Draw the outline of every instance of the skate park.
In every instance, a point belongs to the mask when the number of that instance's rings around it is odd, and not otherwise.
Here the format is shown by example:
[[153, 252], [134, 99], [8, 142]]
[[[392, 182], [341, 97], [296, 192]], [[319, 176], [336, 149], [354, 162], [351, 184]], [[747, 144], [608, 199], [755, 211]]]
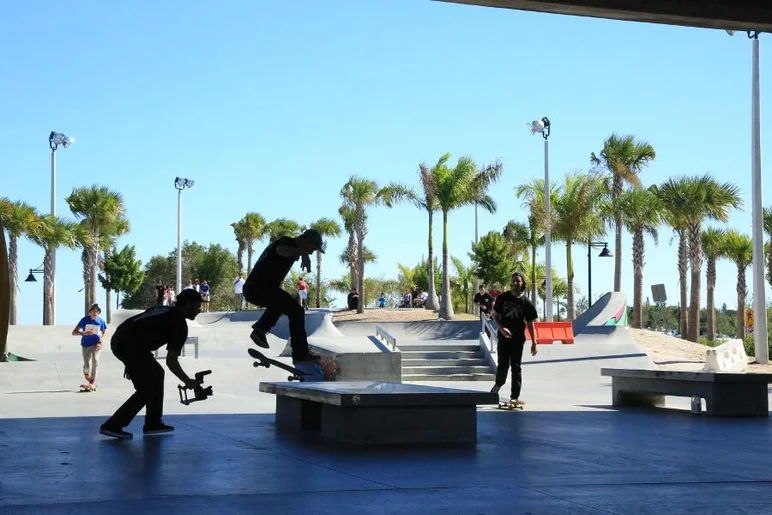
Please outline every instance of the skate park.
[[[769, 418], [716, 418], [690, 414], [688, 398], [669, 398], [665, 409], [611, 407], [610, 379], [599, 374], [602, 367], [651, 368], [655, 366], [622, 325], [607, 325], [625, 301], [608, 296], [607, 302], [577, 319], [576, 343], [541, 345], [537, 356], [523, 355], [523, 397], [528, 402], [525, 412], [499, 411], [494, 404], [477, 406], [476, 443], [360, 446], [331, 442], [314, 434], [283, 431], [275, 424], [275, 395], [259, 392], [259, 383], [287, 381], [285, 371], [253, 367], [247, 352], [249, 327], [259, 312], [203, 314], [189, 325], [190, 334], [199, 336], [198, 359], [190, 345], [180, 363], [189, 374], [211, 368], [205, 384], [213, 386], [214, 396], [186, 406], [178, 402], [177, 379], [166, 373], [165, 421], [177, 427], [173, 435], [141, 436], [141, 415], [127, 429], [135, 434], [134, 440], [118, 441], [97, 434], [98, 425], [132, 392], [118, 361], [106, 351], [101, 359], [97, 392], [79, 394], [77, 386], [82, 379], [78, 345], [69, 327], [11, 327], [8, 350], [22, 361], [0, 364], [0, 427], [5, 451], [1, 473], [0, 513], [70, 513], [87, 509], [99, 513], [170, 512], [363, 513], [447, 512], [460, 513], [644, 513], [666, 509], [676, 513], [767, 513], [770, 509], [769, 457], [755, 448], [770, 443]], [[421, 322], [384, 324], [383, 330], [396, 340], [396, 349], [376, 333], [376, 324], [363, 322], [332, 323], [329, 310], [310, 311], [306, 321], [310, 344], [320, 350], [333, 346], [338, 354], [396, 354], [415, 345], [436, 346], [481, 343], [481, 322]], [[483, 392], [490, 390], [489, 380], [459, 380], [413, 381], [405, 383]], [[269, 338], [271, 356], [283, 360], [286, 318]], [[118, 312], [112, 325], [130, 313]]]

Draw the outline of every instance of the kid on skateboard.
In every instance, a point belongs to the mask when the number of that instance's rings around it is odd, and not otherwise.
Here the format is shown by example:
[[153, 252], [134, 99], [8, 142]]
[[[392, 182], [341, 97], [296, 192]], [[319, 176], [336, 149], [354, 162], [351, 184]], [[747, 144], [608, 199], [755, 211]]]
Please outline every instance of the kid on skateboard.
[[95, 380], [101, 352], [103, 341], [107, 334], [107, 326], [103, 319], [99, 316], [101, 313], [101, 309], [98, 304], [93, 304], [89, 310], [88, 315], [82, 318], [75, 327], [72, 332], [72, 336], [80, 336], [81, 340], [83, 363], [83, 373], [86, 380], [85, 384], [81, 385], [81, 391], [96, 391], [96, 385]]
[[512, 274], [511, 289], [496, 297], [493, 309], [493, 317], [499, 329], [497, 334], [498, 338], [497, 350], [498, 360], [495, 385], [490, 392], [497, 393], [506, 382], [509, 367], [512, 371], [510, 404], [514, 406], [524, 404], [519, 400], [522, 384], [521, 361], [526, 338], [525, 333], [526, 325], [532, 336], [531, 355], [537, 355], [537, 340], [533, 322], [538, 316], [536, 309], [525, 294], [526, 284], [525, 276], [520, 271]]

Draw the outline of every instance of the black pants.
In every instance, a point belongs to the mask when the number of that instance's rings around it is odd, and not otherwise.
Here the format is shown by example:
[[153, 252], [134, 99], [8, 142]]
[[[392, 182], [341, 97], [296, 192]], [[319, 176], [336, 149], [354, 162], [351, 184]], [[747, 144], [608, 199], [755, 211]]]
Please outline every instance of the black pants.
[[146, 353], [125, 355], [120, 347], [115, 345], [114, 338], [111, 347], [113, 353], [125, 364], [125, 371], [129, 376], [136, 390], [132, 396], [114, 413], [105, 424], [110, 426], [122, 428], [128, 426], [142, 408], [146, 406], [145, 425], [152, 426], [161, 423], [163, 411], [164, 381], [165, 372], [163, 368], [156, 360], [150, 352]]
[[513, 339], [506, 339], [499, 330], [497, 347], [498, 359], [498, 364], [496, 374], [496, 384], [502, 386], [506, 383], [509, 367], [512, 371], [511, 394], [511, 399], [518, 399], [521, 393], [522, 381], [521, 363], [525, 341], [519, 342]]
[[261, 306], [265, 308], [263, 315], [252, 327], [263, 331], [267, 333], [272, 329], [283, 313], [288, 317], [292, 351], [295, 358], [303, 358], [308, 352], [307, 334], [305, 328], [305, 310], [290, 294], [279, 287], [261, 284], [252, 284], [246, 283], [243, 288], [244, 296], [248, 302]]

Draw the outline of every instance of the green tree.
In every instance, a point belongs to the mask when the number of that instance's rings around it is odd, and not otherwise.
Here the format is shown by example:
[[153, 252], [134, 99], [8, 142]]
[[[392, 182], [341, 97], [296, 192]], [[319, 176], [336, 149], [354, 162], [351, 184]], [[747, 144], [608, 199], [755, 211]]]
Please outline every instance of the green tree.
[[[263, 216], [257, 213], [249, 212], [242, 219], [239, 225], [239, 229], [243, 231], [244, 243], [247, 254], [247, 274], [252, 270], [254, 250], [254, 245], [256, 241], [260, 241], [268, 234], [270, 234], [269, 229]], [[271, 240], [276, 239], [271, 237]]]
[[490, 213], [496, 212], [496, 202], [488, 193], [488, 188], [501, 177], [502, 169], [501, 162], [479, 169], [471, 157], [465, 156], [459, 159], [455, 167], [442, 166], [433, 171], [433, 179], [436, 186], [436, 197], [438, 208], [442, 212], [443, 234], [442, 263], [442, 296], [440, 304], [439, 317], [448, 320], [453, 319], [454, 312], [451, 296], [449, 269], [448, 238], [448, 213], [463, 206], [476, 204]]
[[343, 222], [343, 226], [348, 238], [347, 245], [341, 257], [341, 263], [347, 265], [349, 270], [349, 284], [345, 291], [347, 292], [358, 286], [358, 275], [357, 252], [356, 233], [355, 229], [356, 215], [354, 209], [344, 203], [339, 209], [339, 214]]
[[279, 218], [274, 220], [266, 225], [266, 232], [270, 241], [272, 242], [281, 237], [296, 237], [302, 232], [302, 228], [300, 224], [293, 220], [284, 218]]
[[507, 243], [509, 255], [514, 269], [517, 270], [525, 269], [528, 258], [528, 253], [531, 246], [531, 239], [533, 234], [529, 225], [511, 220], [505, 226], [502, 232], [503, 237]]
[[240, 220], [230, 224], [233, 229], [236, 242], [237, 242], [237, 268], [240, 273], [244, 273], [244, 267], [243, 256], [246, 249], [247, 242], [245, 222], [244, 217]]
[[451, 280], [454, 309], [463, 310], [464, 313], [470, 313], [470, 306], [474, 293], [474, 288], [476, 276], [475, 273], [475, 265], [471, 263], [468, 267], [463, 264], [459, 258], [451, 255], [451, 260], [455, 270], [455, 275]]
[[734, 230], [728, 230], [725, 235], [723, 245], [726, 255], [730, 259], [734, 262], [737, 268], [737, 284], [736, 288], [737, 294], [736, 331], [735, 338], [745, 339], [745, 325], [744, 312], [746, 304], [747, 292], [746, 271], [752, 260], [753, 251], [751, 238]]
[[[335, 220], [328, 218], [320, 218], [311, 224], [310, 228], [320, 233], [324, 238], [329, 237], [337, 237], [341, 235], [341, 227]], [[322, 304], [322, 283], [321, 274], [322, 258], [323, 254], [320, 252], [316, 252], [316, 260], [317, 264], [316, 269], [316, 307], [319, 308]]]
[[[116, 222], [115, 226], [108, 229], [101, 239], [100, 247], [103, 254], [99, 264], [100, 269], [103, 273], [104, 277], [100, 278], [100, 282], [106, 279], [109, 283], [109, 276], [104, 267], [104, 262], [111, 257], [118, 238], [119, 237], [129, 232], [130, 225], [127, 219], [122, 219]], [[109, 288], [105, 288], [105, 302], [106, 320], [109, 325], [112, 319], [111, 292], [113, 291]]]
[[[533, 179], [528, 182], [516, 187], [516, 196], [523, 200], [523, 205], [528, 211], [528, 223], [530, 234], [532, 258], [531, 263], [531, 284], [530, 288], [532, 304], [537, 305], [537, 280], [538, 276], [536, 264], [536, 248], [545, 244], [545, 235], [548, 228], [552, 229], [554, 220], [552, 216], [547, 217], [544, 190], [544, 179]], [[557, 188], [551, 181], [550, 186], [550, 205], [553, 206], [557, 200]]]
[[763, 209], [763, 227], [769, 239], [765, 247], [767, 262], [766, 278], [771, 287], [772, 285], [772, 207], [767, 207]]
[[622, 136], [613, 134], [607, 138], [599, 155], [592, 153], [590, 158], [593, 165], [602, 167], [608, 171], [611, 182], [611, 204], [614, 209], [613, 216], [615, 228], [615, 257], [614, 291], [621, 291], [622, 243], [622, 229], [621, 214], [616, 207], [616, 199], [622, 194], [625, 183], [640, 188], [640, 181], [639, 174], [657, 157], [654, 149], [647, 141], [636, 141], [633, 135]]
[[40, 216], [41, 224], [39, 229], [28, 236], [32, 241], [43, 248], [45, 253], [44, 262], [44, 281], [43, 285], [44, 295], [44, 306], [43, 325], [55, 325], [54, 300], [53, 252], [60, 247], [75, 248], [76, 242], [74, 233], [76, 225], [70, 221], [49, 215]]
[[717, 228], [710, 227], [703, 230], [701, 237], [703, 250], [706, 260], [707, 315], [706, 320], [707, 329], [706, 334], [708, 341], [716, 341], [716, 326], [715, 299], [714, 294], [716, 282], [716, 263], [718, 259], [725, 257], [724, 245], [725, 231]]
[[634, 277], [633, 311], [632, 326], [636, 328], [642, 328], [643, 271], [645, 260], [645, 243], [644, 236], [649, 235], [657, 245], [658, 241], [658, 228], [662, 222], [662, 208], [657, 197], [649, 189], [634, 189], [630, 188], [623, 192], [617, 199], [617, 211], [621, 215], [619, 219], [624, 226], [632, 235], [633, 240], [632, 246]]
[[513, 270], [513, 266], [509, 256], [509, 244], [502, 234], [498, 232], [492, 231], [480, 237], [478, 243], [472, 243], [472, 250], [469, 254], [476, 274], [483, 284], [489, 285], [500, 284], [508, 284]]
[[[156, 287], [166, 285], [173, 284], [176, 279], [176, 251], [172, 251], [168, 256], [158, 255], [151, 257], [144, 268], [144, 278], [140, 286], [133, 292], [126, 292], [122, 304], [123, 309], [146, 309], [157, 304]], [[184, 253], [185, 245], [183, 245], [183, 263], [185, 262]]]
[[84, 243], [82, 259], [87, 271], [85, 275], [85, 303], [86, 309], [96, 302], [96, 290], [100, 251], [99, 243], [102, 237], [109, 235], [109, 231], [114, 230], [117, 226], [117, 221], [125, 219], [125, 207], [121, 194], [106, 187], [95, 184], [91, 186], [75, 188], [65, 200], [77, 220], [81, 220], [83, 225], [87, 230], [89, 237], [80, 239]]
[[105, 275], [100, 277], [101, 284], [107, 290], [111, 290], [116, 292], [116, 310], [120, 305], [120, 293], [129, 294], [136, 292], [143, 283], [145, 274], [141, 269], [141, 261], [136, 259], [136, 251], [134, 246], [126, 245], [120, 252], [115, 249], [105, 258], [104, 265]]
[[8, 261], [10, 288], [10, 305], [9, 324], [14, 326], [17, 322], [17, 302], [18, 280], [18, 237], [34, 232], [40, 226], [40, 221], [35, 208], [23, 202], [19, 201], [13, 202], [7, 201], [7, 213], [3, 218], [3, 222], [8, 233]]

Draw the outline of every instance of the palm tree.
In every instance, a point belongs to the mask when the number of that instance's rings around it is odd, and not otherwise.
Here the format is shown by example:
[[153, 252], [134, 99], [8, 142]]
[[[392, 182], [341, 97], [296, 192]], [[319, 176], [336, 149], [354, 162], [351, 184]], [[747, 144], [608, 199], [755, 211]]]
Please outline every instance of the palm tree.
[[243, 231], [242, 235], [244, 239], [244, 243], [248, 258], [247, 267], [247, 272], [251, 271], [252, 267], [252, 260], [254, 252], [254, 243], [264, 238], [268, 231], [265, 219], [259, 213], [250, 212], [243, 217], [240, 227]]
[[237, 242], [237, 266], [239, 274], [244, 272], [244, 266], [243, 257], [246, 247], [246, 231], [244, 221], [244, 217], [240, 220], [230, 224], [233, 229], [235, 238]]
[[566, 279], [567, 290], [566, 294], [567, 320], [573, 320], [575, 312], [574, 299], [574, 274], [572, 254], [573, 244], [578, 241], [586, 241], [589, 236], [594, 236], [603, 232], [603, 222], [596, 214], [600, 199], [603, 193], [601, 181], [591, 176], [583, 174], [567, 174], [564, 182], [556, 191], [556, 201], [552, 206], [554, 217], [553, 234], [556, 240], [560, 240], [566, 243], [567, 274]]
[[340, 193], [345, 206], [352, 210], [354, 214], [354, 226], [357, 244], [357, 255], [359, 304], [357, 312], [361, 314], [364, 310], [364, 300], [365, 296], [364, 285], [364, 239], [367, 233], [367, 208], [373, 206], [381, 204], [391, 207], [395, 198], [409, 195], [409, 189], [399, 185], [392, 185], [380, 188], [375, 181], [352, 176], [344, 185]]
[[707, 340], [711, 342], [716, 341], [715, 299], [714, 301], [714, 295], [716, 280], [716, 263], [718, 259], [725, 257], [724, 242], [726, 232], [721, 229], [710, 227], [703, 230], [701, 237], [702, 248], [706, 259], [707, 319]]
[[125, 219], [117, 220], [113, 226], [108, 227], [100, 242], [100, 246], [103, 250], [99, 264], [99, 268], [104, 274], [104, 280], [100, 279], [105, 290], [105, 303], [106, 323], [111, 323], [112, 312], [111, 301], [111, 290], [108, 286], [109, 282], [109, 277], [105, 269], [104, 264], [112, 255], [113, 250], [116, 245], [118, 237], [128, 233], [130, 230], [130, 225], [129, 221]]
[[744, 339], [745, 335], [745, 319], [744, 315], [747, 293], [746, 273], [748, 266], [752, 263], [753, 248], [751, 239], [745, 235], [733, 230], [728, 230], [724, 238], [724, 248], [726, 256], [736, 264], [737, 268], [737, 284], [736, 289], [737, 293], [736, 338]]
[[8, 232], [8, 259], [10, 294], [10, 307], [9, 324], [14, 326], [17, 322], [17, 302], [18, 280], [18, 238], [23, 235], [34, 231], [40, 222], [35, 208], [21, 201], [17, 201], [9, 204], [9, 208], [7, 214], [3, 219], [5, 228]]
[[[534, 179], [515, 188], [516, 196], [523, 199], [523, 206], [529, 210], [528, 223], [530, 234], [530, 243], [532, 254], [531, 287], [531, 299], [533, 304], [537, 305], [537, 280], [538, 276], [536, 264], [536, 248], [544, 245], [546, 229], [553, 227], [553, 220], [546, 217], [545, 208], [544, 183], [543, 179]], [[550, 203], [553, 207], [557, 199], [557, 193], [556, 186], [551, 182], [550, 187]]]
[[85, 303], [87, 307], [96, 302], [96, 294], [97, 276], [100, 251], [100, 239], [117, 221], [125, 218], [125, 208], [121, 194], [103, 186], [93, 185], [89, 187], [75, 188], [65, 200], [76, 218], [81, 220], [91, 237], [84, 249], [84, 260], [88, 271], [85, 283], [86, 299]]
[[0, 196], [0, 362], [4, 362], [8, 360], [6, 351], [7, 347], [7, 337], [9, 326], [10, 304], [10, 290], [8, 254], [6, 246], [4, 221], [10, 214], [12, 210], [12, 204], [9, 199]]
[[32, 241], [43, 248], [45, 252], [44, 263], [44, 304], [43, 325], [55, 325], [53, 300], [54, 291], [53, 268], [53, 254], [56, 249], [63, 246], [72, 249], [76, 247], [75, 230], [76, 225], [72, 222], [50, 215], [40, 216], [41, 224], [38, 230], [28, 236]]
[[469, 302], [472, 296], [476, 276], [475, 267], [472, 263], [467, 268], [458, 257], [451, 256], [451, 260], [456, 272], [456, 276], [452, 280], [453, 285], [463, 300], [464, 308], [464, 313], [470, 313], [469, 308]]
[[[595, 153], [591, 154], [591, 163], [595, 166], [601, 166], [608, 171], [611, 179], [611, 194], [612, 206], [616, 205], [616, 199], [622, 194], [625, 183], [638, 187], [640, 186], [639, 174], [657, 157], [654, 148], [646, 141], [636, 141], [632, 135], [620, 136], [613, 133], [604, 143], [603, 149], [597, 157]], [[614, 291], [621, 291], [622, 241], [622, 230], [621, 213], [615, 208], [614, 212], [615, 238], [615, 257]]]
[[765, 231], [770, 239], [767, 244], [766, 252], [767, 256], [767, 270], [766, 275], [768, 283], [772, 286], [772, 207], [763, 208], [763, 227]]
[[464, 156], [459, 159], [455, 167], [451, 168], [444, 166], [437, 168], [432, 174], [436, 189], [436, 198], [438, 207], [442, 214], [443, 227], [442, 272], [442, 296], [440, 304], [439, 317], [449, 321], [454, 315], [451, 294], [449, 270], [448, 239], [448, 213], [453, 210], [466, 205], [476, 204], [492, 214], [496, 212], [496, 202], [487, 192], [489, 185], [498, 180], [502, 172], [502, 163], [495, 163], [487, 166], [480, 170], [470, 156]]
[[339, 213], [343, 221], [344, 229], [348, 236], [348, 240], [346, 248], [341, 257], [341, 263], [348, 265], [349, 271], [349, 288], [345, 291], [349, 291], [353, 288], [358, 287], [358, 275], [357, 250], [355, 224], [356, 212], [351, 208], [344, 204], [339, 209]]
[[[332, 236], [336, 237], [341, 235], [341, 227], [337, 222], [329, 218], [321, 218], [311, 224], [310, 228], [315, 230], [324, 237]], [[316, 306], [317, 308], [321, 307], [322, 292], [321, 289], [321, 276], [322, 252], [316, 252], [317, 269], [316, 272]]]
[[293, 220], [284, 218], [278, 218], [265, 225], [265, 233], [268, 237], [269, 241], [274, 241], [281, 237], [296, 237], [303, 230], [300, 224]]
[[509, 249], [509, 253], [512, 258], [513, 264], [513, 271], [518, 270], [523, 267], [528, 259], [528, 254], [530, 243], [530, 237], [531, 235], [529, 226], [521, 222], [512, 220], [507, 223], [502, 231], [502, 234], [508, 245]]
[[632, 247], [634, 276], [633, 311], [632, 327], [641, 329], [642, 321], [643, 271], [645, 260], [645, 244], [644, 235], [649, 234], [657, 245], [658, 239], [658, 233], [657, 229], [662, 222], [662, 209], [658, 199], [650, 189], [629, 189], [618, 196], [616, 202], [618, 211], [621, 215], [620, 220], [633, 237]]

